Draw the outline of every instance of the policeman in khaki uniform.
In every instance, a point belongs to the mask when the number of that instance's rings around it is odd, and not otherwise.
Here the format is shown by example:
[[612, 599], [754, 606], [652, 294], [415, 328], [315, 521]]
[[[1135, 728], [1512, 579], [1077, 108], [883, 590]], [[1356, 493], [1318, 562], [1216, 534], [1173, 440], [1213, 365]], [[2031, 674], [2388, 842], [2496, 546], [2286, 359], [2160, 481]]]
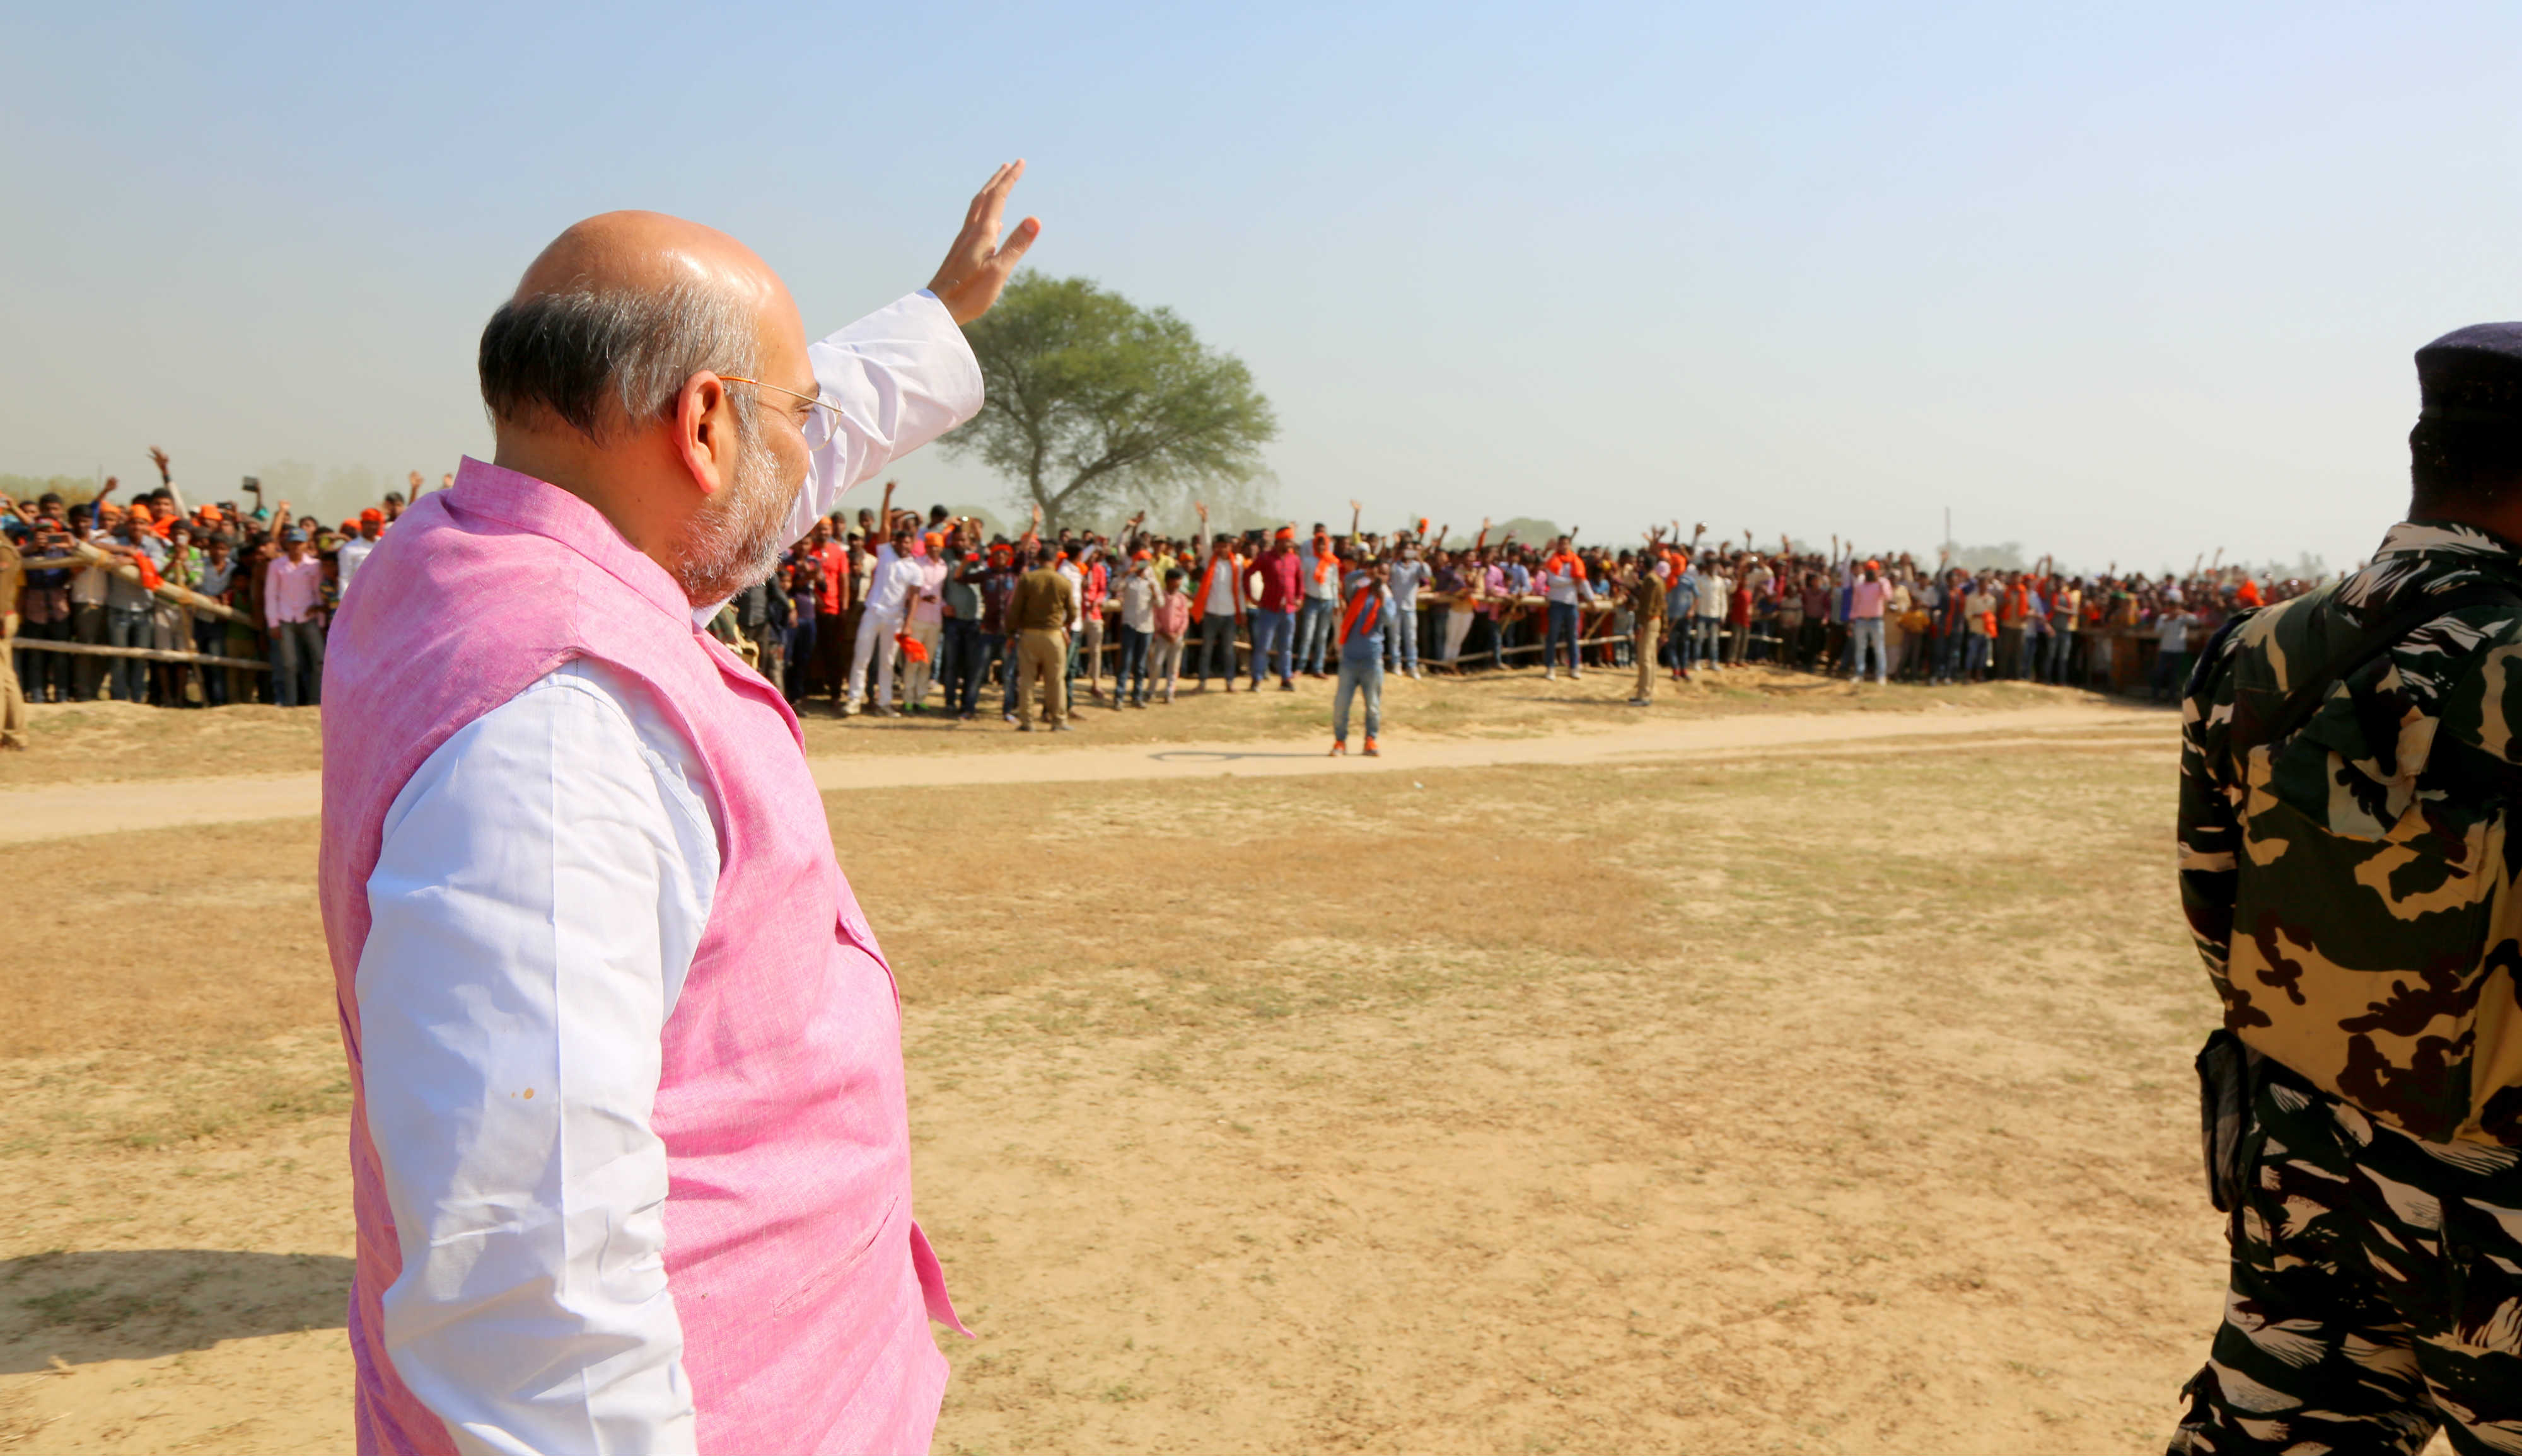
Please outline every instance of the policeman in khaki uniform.
[[2202, 956], [2224, 1004], [2224, 1026], [2200, 1055], [2208, 1173], [2218, 1207], [2230, 1213], [2230, 1290], [2209, 1362], [2192, 1380], [2172, 1453], [2417, 1453], [2441, 1426], [2456, 1452], [2522, 1452], [2522, 324], [2488, 324], [2446, 335], [2416, 354], [2423, 408], [2411, 435], [2412, 506], [2367, 566], [2339, 584], [2233, 619], [2207, 647], [2185, 696], [2178, 829], [2182, 902]]
[[1016, 709], [1020, 731], [1033, 731], [1031, 705], [1039, 688], [1040, 716], [1051, 732], [1072, 730], [1066, 711], [1066, 688], [1061, 669], [1066, 660], [1069, 641], [1067, 625], [1080, 612], [1078, 587], [1056, 569], [1061, 558], [1037, 541], [1028, 541], [1025, 550], [1029, 569], [1016, 585], [1008, 610], [1009, 626], [1016, 639]]

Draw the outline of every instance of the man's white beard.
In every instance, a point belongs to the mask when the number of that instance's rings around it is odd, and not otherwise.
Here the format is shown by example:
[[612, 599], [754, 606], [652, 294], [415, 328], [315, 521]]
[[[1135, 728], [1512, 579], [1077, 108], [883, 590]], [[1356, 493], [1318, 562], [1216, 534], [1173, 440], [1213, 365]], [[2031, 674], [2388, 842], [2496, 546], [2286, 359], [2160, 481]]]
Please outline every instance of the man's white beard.
[[739, 422], [739, 450], [732, 483], [704, 502], [686, 528], [674, 576], [696, 608], [725, 601], [771, 574], [784, 544], [784, 527], [797, 492], [778, 478], [775, 456], [765, 446], [751, 422]]

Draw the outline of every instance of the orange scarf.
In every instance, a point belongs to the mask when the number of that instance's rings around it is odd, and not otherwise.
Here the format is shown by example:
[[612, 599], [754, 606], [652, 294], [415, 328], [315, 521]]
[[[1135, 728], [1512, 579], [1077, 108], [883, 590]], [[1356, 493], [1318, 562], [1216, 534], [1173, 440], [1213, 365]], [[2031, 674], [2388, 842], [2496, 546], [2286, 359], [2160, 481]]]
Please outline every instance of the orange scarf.
[[1379, 594], [1374, 581], [1369, 577], [1352, 596], [1341, 620], [1337, 641], [1343, 646], [1355, 631], [1372, 629], [1380, 614]]
[[[1223, 567], [1233, 572], [1240, 565], [1230, 552], [1223, 554], [1213, 554], [1208, 568], [1203, 575], [1197, 608], [1203, 614], [1207, 613], [1218, 570]], [[1239, 606], [1242, 593], [1239, 587], [1236, 594]]]

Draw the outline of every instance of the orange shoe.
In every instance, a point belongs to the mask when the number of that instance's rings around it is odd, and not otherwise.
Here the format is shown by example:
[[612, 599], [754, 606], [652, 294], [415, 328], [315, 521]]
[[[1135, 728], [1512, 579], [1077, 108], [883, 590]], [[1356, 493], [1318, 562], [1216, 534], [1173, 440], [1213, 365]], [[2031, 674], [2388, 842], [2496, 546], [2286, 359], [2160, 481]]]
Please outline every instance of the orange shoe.
[[1369, 736], [1365, 741], [1362, 756], [1379, 756], [1376, 739]]
[[1346, 750], [1345, 740], [1335, 740], [1330, 751], [1330, 756], [1340, 756], [1345, 755]]

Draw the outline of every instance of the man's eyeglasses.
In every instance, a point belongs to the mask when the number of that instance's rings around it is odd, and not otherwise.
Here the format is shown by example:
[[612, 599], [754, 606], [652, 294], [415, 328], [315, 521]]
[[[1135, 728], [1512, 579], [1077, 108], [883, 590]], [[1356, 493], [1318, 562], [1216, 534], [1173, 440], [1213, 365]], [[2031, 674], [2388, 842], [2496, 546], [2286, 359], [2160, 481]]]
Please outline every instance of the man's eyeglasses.
[[717, 377], [725, 383], [738, 383], [751, 385], [799, 399], [817, 407], [830, 432], [837, 433], [846, 416], [839, 407], [816, 395], [810, 395], [751, 378], [722, 374]]

